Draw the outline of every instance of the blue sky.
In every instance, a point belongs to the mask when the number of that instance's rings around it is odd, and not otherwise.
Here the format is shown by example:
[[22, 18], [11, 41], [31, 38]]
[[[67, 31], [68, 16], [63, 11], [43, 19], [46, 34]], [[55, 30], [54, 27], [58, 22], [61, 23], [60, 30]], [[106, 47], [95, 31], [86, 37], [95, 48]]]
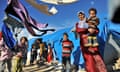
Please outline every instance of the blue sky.
[[[54, 6], [58, 9], [58, 13], [57, 14], [52, 16], [48, 16], [42, 13], [33, 7], [24, 0], [20, 0], [21, 3], [22, 1], [22, 3], [27, 9], [29, 13], [29, 15], [36, 19], [39, 22], [44, 23], [48, 23], [50, 27], [62, 28], [63, 27], [68, 27], [72, 26], [78, 21], [77, 14], [78, 11], [83, 10], [86, 14], [88, 17], [88, 12], [89, 8], [93, 7], [97, 9], [98, 13], [97, 15], [100, 19], [101, 18], [107, 17], [108, 11], [108, 7], [106, 6], [108, 6], [107, 2], [108, 4], [107, 0], [80, 0], [77, 2], [72, 4], [62, 5], [56, 5], [48, 4], [40, 2], [40, 0], [37, 0], [38, 3], [40, 3], [48, 5], [50, 9], [53, 5]], [[0, 0], [0, 27], [1, 27], [3, 16], [4, 18], [4, 8], [5, 10], [7, 0]]]

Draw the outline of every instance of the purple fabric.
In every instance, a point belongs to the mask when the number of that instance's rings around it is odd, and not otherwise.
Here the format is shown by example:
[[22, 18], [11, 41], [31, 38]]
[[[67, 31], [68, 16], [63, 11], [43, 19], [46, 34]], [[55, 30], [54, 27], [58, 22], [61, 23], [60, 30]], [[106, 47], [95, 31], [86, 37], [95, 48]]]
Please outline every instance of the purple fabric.
[[24, 25], [30, 33], [34, 36], [38, 35], [34, 32], [34, 31], [32, 27], [33, 27], [38, 30], [39, 30], [39, 28], [47, 27], [46, 26], [46, 24], [42, 24], [35, 21], [37, 20], [35, 20], [30, 16], [29, 16], [28, 12], [24, 6], [17, 0], [8, 0], [8, 5], [6, 9], [5, 10], [6, 13], [9, 14], [14, 15], [14, 16], [19, 18], [24, 24]]

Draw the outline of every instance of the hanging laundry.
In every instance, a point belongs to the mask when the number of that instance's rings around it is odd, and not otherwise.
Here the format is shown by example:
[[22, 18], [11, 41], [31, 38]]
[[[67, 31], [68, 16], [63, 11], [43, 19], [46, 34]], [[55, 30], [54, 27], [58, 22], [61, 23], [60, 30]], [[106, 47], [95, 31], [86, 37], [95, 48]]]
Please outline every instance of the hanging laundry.
[[37, 30], [39, 30], [39, 28], [44, 28], [48, 26], [48, 24], [43, 24], [39, 23], [34, 19], [30, 16], [29, 15], [27, 9], [17, 0], [8, 0], [8, 5], [6, 9], [5, 10], [5, 11], [7, 15], [10, 14], [20, 19], [21, 21], [21, 23], [22, 21], [25, 27], [26, 27], [30, 34], [31, 32], [31, 35], [36, 36], [38, 36], [33, 29], [34, 28]]
[[15, 28], [24, 28], [24, 27], [22, 23], [23, 22], [21, 22], [9, 15], [8, 15], [3, 19], [5, 20], [3, 20], [5, 24], [7, 24], [8, 27], [11, 28], [13, 32], [15, 32]]
[[13, 49], [16, 44], [16, 42], [11, 31], [10, 30], [5, 23], [4, 25], [3, 23], [2, 30], [2, 31], [4, 39], [5, 42], [8, 47], [8, 48]]

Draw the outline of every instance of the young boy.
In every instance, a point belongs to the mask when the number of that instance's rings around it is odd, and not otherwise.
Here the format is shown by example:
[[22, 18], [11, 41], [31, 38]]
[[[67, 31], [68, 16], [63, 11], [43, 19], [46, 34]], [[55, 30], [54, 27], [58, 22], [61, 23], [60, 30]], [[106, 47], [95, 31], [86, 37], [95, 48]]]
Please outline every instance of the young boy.
[[100, 45], [98, 44], [96, 35], [98, 34], [99, 28], [98, 30], [97, 26], [99, 23], [99, 18], [96, 17], [97, 11], [95, 8], [91, 8], [90, 10], [89, 8], [89, 18], [87, 20], [88, 26], [89, 24], [88, 31], [88, 43], [87, 43], [83, 46], [88, 47], [95, 47]]
[[99, 25], [100, 21], [99, 23], [99, 18], [96, 16], [97, 12], [98, 11], [94, 8], [90, 8], [89, 11], [89, 16], [87, 20], [87, 23], [90, 25], [97, 25], [95, 26]]
[[62, 62], [64, 65], [65, 70], [67, 70], [67, 67], [70, 66], [70, 58], [73, 46], [72, 40], [71, 42], [68, 38], [68, 34], [66, 33], [63, 34], [62, 48]]

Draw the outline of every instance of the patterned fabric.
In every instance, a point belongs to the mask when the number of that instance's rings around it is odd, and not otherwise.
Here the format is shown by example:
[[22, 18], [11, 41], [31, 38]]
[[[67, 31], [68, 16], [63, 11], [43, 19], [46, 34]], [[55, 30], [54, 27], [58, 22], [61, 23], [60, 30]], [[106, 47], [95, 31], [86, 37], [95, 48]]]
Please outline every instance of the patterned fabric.
[[63, 56], [70, 56], [72, 48], [73, 48], [73, 44], [72, 41], [68, 40], [64, 41], [62, 43], [63, 51], [62, 49]]
[[46, 24], [41, 24], [37, 22], [36, 23], [36, 19], [35, 21], [31, 16], [29, 16], [28, 12], [24, 6], [17, 0], [8, 0], [8, 5], [6, 9], [5, 10], [6, 13], [9, 14], [10, 14], [20, 19], [23, 23], [24, 25], [25, 23], [25, 26], [30, 33], [34, 36], [38, 35], [34, 32], [34, 31], [32, 27], [33, 27], [38, 30], [40, 29], [38, 28], [46, 27]]
[[91, 17], [87, 19], [87, 21], [89, 24], [96, 25], [96, 27], [99, 23], [100, 25], [99, 17], [98, 19], [95, 15], [95, 17]]

